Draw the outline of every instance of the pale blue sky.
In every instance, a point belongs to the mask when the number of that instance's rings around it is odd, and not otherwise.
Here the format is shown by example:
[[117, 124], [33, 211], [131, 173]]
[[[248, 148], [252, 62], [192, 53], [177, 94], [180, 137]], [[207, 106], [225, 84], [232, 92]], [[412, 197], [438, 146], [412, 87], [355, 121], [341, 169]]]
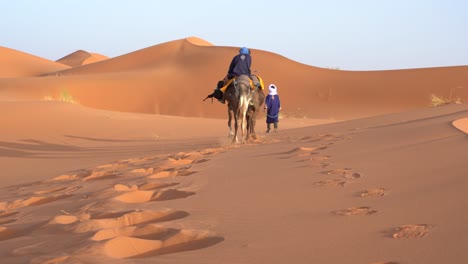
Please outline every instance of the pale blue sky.
[[30, 53], [53, 61], [80, 49], [113, 57], [158, 44], [191, 36], [197, 36], [219, 46], [242, 46], [274, 52], [299, 62], [320, 67], [339, 68], [345, 70], [373, 70], [468, 65], [468, 1], [464, 0], [268, 0], [251, 1], [191, 0], [44, 0], [0, 0], [0, 45]]

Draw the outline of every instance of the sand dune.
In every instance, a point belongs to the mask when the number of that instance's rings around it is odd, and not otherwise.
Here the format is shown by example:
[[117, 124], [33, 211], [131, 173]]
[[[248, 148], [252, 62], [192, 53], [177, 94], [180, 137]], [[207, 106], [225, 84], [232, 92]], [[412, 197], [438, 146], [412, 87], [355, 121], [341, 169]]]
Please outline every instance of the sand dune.
[[[201, 101], [225, 72], [232, 56], [237, 53], [237, 47], [220, 47], [198, 38], [193, 37], [160, 44], [117, 57], [85, 64], [87, 53], [79, 51], [62, 59], [77, 64], [72, 68], [4, 48], [1, 52], [23, 63], [0, 79], [0, 176], [0, 257], [3, 263], [173, 263], [317, 263], [346, 264], [463, 263], [467, 258], [467, 168], [466, 164], [468, 104], [450, 104], [430, 108], [430, 94], [467, 101], [468, 66], [386, 71], [358, 72], [324, 69], [298, 63], [274, 53], [253, 49], [254, 69], [259, 69], [266, 83], [273, 82], [278, 85], [283, 105], [279, 132], [265, 134], [265, 114], [261, 112], [257, 121], [257, 139], [242, 145], [230, 143], [226, 121], [226, 105]], [[60, 102], [71, 98], [75, 103]]]
[[[200, 101], [213, 90], [217, 81], [225, 75], [231, 58], [238, 52], [238, 47], [226, 47], [198, 45], [201, 41], [195, 41], [191, 38], [167, 42], [99, 62], [61, 71], [60, 77], [32, 78], [23, 78], [0, 80], [0, 94], [4, 97], [19, 100], [36, 100], [48, 96], [57, 97], [65, 89], [83, 105], [106, 110], [198, 117], [221, 118], [225, 117], [225, 105]], [[286, 117], [348, 119], [429, 107], [431, 94], [446, 97], [460, 97], [462, 101], [468, 99], [468, 66], [382, 71], [359, 72], [324, 69], [298, 63], [277, 54], [252, 48], [253, 69], [258, 70], [267, 84], [273, 82], [277, 85], [284, 104], [283, 113]]]
[[468, 134], [468, 118], [463, 118], [461, 119], [460, 119], [453, 121], [453, 125], [460, 130]]
[[56, 61], [58, 62], [67, 65], [71, 67], [75, 67], [88, 64], [108, 59], [108, 57], [100, 54], [94, 53], [89, 53], [85, 51], [81, 50], [78, 50]]
[[19, 51], [4, 47], [0, 47], [0, 78], [8, 78], [25, 77], [38, 76], [49, 73], [62, 70], [69, 68], [70, 67], [52, 61]]
[[214, 46], [213, 44], [205, 40], [201, 39], [197, 37], [190, 37], [186, 38], [187, 41], [195, 45], [202, 46]]
[[[446, 124], [468, 115], [468, 105], [453, 105], [436, 108], [302, 128], [287, 129], [271, 135], [262, 134], [259, 141], [241, 147], [216, 143], [207, 144], [202, 135], [195, 136], [189, 141], [181, 139], [184, 151], [166, 143], [164, 152], [156, 150], [143, 152], [135, 148], [127, 148], [125, 158], [68, 171], [68, 175], [61, 175], [49, 166], [41, 180], [2, 187], [0, 201], [0, 254], [6, 263], [101, 263], [112, 261], [127, 263], [170, 262], [175, 263], [312, 263], [456, 263], [467, 257], [465, 249], [465, 212], [466, 169], [464, 155], [467, 147], [466, 134]], [[122, 125], [147, 121], [127, 119], [141, 115], [130, 114], [126, 117], [117, 115]], [[342, 186], [315, 185], [322, 181], [342, 181]], [[163, 177], [152, 177], [159, 171], [172, 172]], [[31, 159], [23, 158], [24, 164], [33, 164]], [[3, 170], [12, 166], [11, 162], [2, 166]], [[86, 111], [77, 106], [71, 106], [80, 112]], [[183, 118], [185, 124], [192, 119]], [[426, 164], [439, 164], [435, 168]], [[169, 119], [158, 124], [167, 124]], [[194, 173], [179, 173], [188, 170]], [[54, 243], [59, 238], [63, 243]], [[70, 114], [70, 110], [59, 105]]]
[[[51, 170], [56, 173], [62, 172], [68, 168], [76, 169], [96, 164], [106, 161], [111, 162], [116, 159], [127, 157], [129, 151], [143, 154], [172, 151], [174, 149], [183, 149], [189, 146], [198, 144], [215, 146], [222, 142], [227, 142], [228, 128], [224, 119], [208, 119], [114, 112], [87, 108], [80, 105], [53, 101], [22, 101], [20, 102], [0, 102], [0, 112], [8, 114], [0, 115], [0, 122], [3, 126], [2, 132], [0, 136], [0, 165], [4, 166], [9, 165], [4, 171], [0, 185], [20, 183], [42, 179]], [[329, 122], [330, 120], [290, 119], [284, 121], [282, 125], [284, 129]], [[27, 166], [22, 166], [24, 159], [28, 159], [34, 165], [34, 170]], [[112, 175], [102, 175], [96, 174], [89, 179], [96, 177], [112, 177]], [[159, 171], [151, 170], [154, 178]], [[192, 162], [189, 158], [178, 162]], [[265, 128], [261, 124], [259, 132]], [[74, 178], [70, 176], [63, 179]]]

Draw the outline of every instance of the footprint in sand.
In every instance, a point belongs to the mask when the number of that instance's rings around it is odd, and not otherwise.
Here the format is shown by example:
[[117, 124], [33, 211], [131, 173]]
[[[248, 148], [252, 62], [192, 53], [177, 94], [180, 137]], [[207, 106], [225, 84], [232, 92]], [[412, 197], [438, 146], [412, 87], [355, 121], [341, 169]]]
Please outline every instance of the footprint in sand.
[[87, 181], [102, 180], [112, 179], [117, 177], [118, 176], [116, 172], [110, 171], [92, 171], [91, 173], [83, 178], [83, 181]]
[[[96, 172], [95, 171], [88, 169], [83, 169], [76, 171], [73, 173], [68, 174], [64, 174], [60, 175], [48, 180], [45, 180], [46, 183], [62, 181], [72, 181], [85, 178], [92, 176], [94, 176], [95, 177], [99, 175], [95, 174], [94, 175], [92, 174]], [[100, 171], [101, 173], [105, 173], [105, 171]], [[92, 179], [92, 178], [93, 177], [89, 178]]]
[[184, 168], [179, 169], [173, 168], [169, 168], [165, 170], [157, 172], [149, 176], [149, 178], [155, 179], [156, 178], [163, 178], [181, 176], [188, 176], [196, 173], [196, 171], [189, 170], [189, 169], [184, 167]]
[[48, 194], [57, 192], [67, 189], [67, 187], [55, 187], [57, 188], [46, 189], [48, 190], [35, 191], [34, 194]]
[[310, 159], [311, 160], [317, 162], [328, 160], [328, 159], [332, 157], [330, 156], [317, 156]]
[[47, 194], [58, 193], [59, 192], [63, 194], [67, 194], [72, 193], [83, 188], [82, 186], [78, 186], [74, 187], [55, 187], [50, 189], [35, 191], [34, 194], [41, 195]]
[[210, 156], [216, 154], [222, 153], [226, 151], [225, 150], [224, 148], [206, 148], [208, 149], [201, 150], [200, 153], [201, 154], [204, 156]]
[[367, 215], [371, 215], [377, 213], [377, 211], [375, 210], [373, 210], [369, 207], [350, 207], [350, 208], [332, 211], [332, 213], [337, 215], [344, 216]]
[[168, 156], [168, 158], [167, 162], [172, 165], [185, 165], [201, 163], [209, 161], [209, 159], [203, 158], [203, 154], [199, 152], [190, 152], [188, 153], [182, 152], [176, 154]]
[[[223, 237], [217, 236], [207, 231], [202, 231], [182, 229], [168, 228], [152, 224], [140, 227], [129, 227], [99, 230], [92, 238], [92, 240], [104, 242], [95, 245], [100, 249], [109, 257], [122, 259], [125, 258], [145, 258], [160, 255], [204, 248], [211, 246], [223, 241]], [[128, 245], [132, 245], [130, 248]]]
[[168, 187], [175, 186], [173, 185], [177, 185], [180, 183], [171, 183], [153, 182], [148, 182], [143, 184], [142, 184], [138, 186], [138, 189], [141, 190], [151, 190]]
[[2, 241], [22, 236], [26, 235], [31, 232], [37, 229], [38, 227], [43, 225], [44, 223], [40, 222], [42, 223], [26, 224], [19, 224], [12, 226], [0, 226], [0, 241]]
[[0, 219], [3, 218], [9, 217], [15, 215], [19, 213], [20, 212], [8, 211], [1, 211], [0, 214]]
[[[171, 209], [164, 209], [156, 211], [140, 210], [109, 213], [91, 213], [88, 218], [82, 217], [83, 220], [74, 226], [72, 230], [76, 233], [83, 233], [105, 229], [117, 228], [141, 225], [142, 224], [156, 223], [170, 221], [180, 219], [188, 216], [188, 213], [184, 211], [178, 211]], [[65, 223], [61, 223], [57, 222], [57, 224], [67, 224]]]
[[0, 213], [0, 225], [3, 225], [12, 223], [17, 221], [17, 219], [15, 218], [8, 218], [15, 215], [19, 213], [18, 212], [14, 212], [2, 211]]
[[110, 164], [105, 164], [97, 166], [96, 168], [102, 170], [114, 170], [121, 169], [127, 167], [127, 165], [123, 163], [108, 163]]
[[35, 206], [53, 202], [58, 200], [65, 199], [73, 195], [69, 194], [61, 194], [63, 195], [45, 196], [34, 196], [29, 198], [16, 200], [11, 202], [8, 202], [5, 207], [6, 210], [16, 209], [29, 206]]
[[344, 187], [347, 182], [342, 180], [337, 179], [334, 179], [330, 180], [319, 181], [312, 183], [316, 186], [325, 187]]
[[[300, 158], [304, 157], [308, 157], [319, 154], [320, 153], [316, 151], [326, 149], [326, 147], [298, 147], [296, 148], [292, 148], [294, 149], [284, 152], [278, 154], [286, 155], [288, 156], [283, 156], [279, 158], [282, 159], [287, 159], [296, 157], [300, 157]], [[304, 161], [309, 160], [311, 159], [307, 159], [305, 160], [303, 159], [299, 161]]]
[[151, 167], [149, 168], [139, 168], [131, 170], [132, 173], [148, 175], [148, 174], [152, 174], [153, 173], [155, 169]]
[[341, 169], [337, 169], [326, 171], [325, 171], [322, 173], [329, 175], [341, 175], [346, 178], [349, 179], [356, 180], [354, 179], [358, 179], [362, 176], [361, 175], [360, 173], [353, 173], [351, 168], [339, 168]]
[[46, 180], [46, 182], [61, 181], [69, 181], [76, 180], [78, 177], [78, 175], [74, 174], [65, 174], [52, 178], [54, 179]]
[[178, 199], [187, 197], [195, 194], [194, 192], [182, 191], [175, 189], [168, 189], [159, 191], [146, 190], [142, 190], [127, 192], [116, 197], [114, 199], [121, 202], [128, 203], [141, 203], [155, 201], [160, 201]]
[[12, 228], [1, 226], [0, 227], [0, 241], [6, 240], [17, 237], [21, 236], [22, 234], [20, 230]]
[[299, 138], [298, 141], [303, 141], [307, 143], [309, 143], [316, 142], [322, 140], [319, 138], [317, 138], [309, 136], [304, 136], [306, 137]]
[[318, 135], [320, 136], [322, 140], [333, 140], [337, 138], [334, 134], [330, 133], [324, 133], [326, 134], [322, 134]]
[[315, 167], [319, 167], [323, 169], [329, 166], [331, 164], [323, 162], [327, 160], [332, 156], [315, 156], [315, 157], [298, 160], [298, 162], [308, 163], [307, 164], [307, 165]]
[[408, 224], [410, 225], [405, 225], [397, 227], [390, 231], [390, 234], [392, 238], [398, 239], [417, 238], [421, 238], [427, 235], [429, 231], [429, 230], [433, 228], [433, 226], [426, 224]]
[[145, 191], [152, 190], [169, 187], [180, 184], [176, 182], [166, 183], [168, 182], [148, 182], [138, 185], [129, 185], [121, 184], [119, 183], [114, 185], [114, 190], [118, 191], [119, 192], [131, 192], [140, 190]]
[[374, 189], [369, 189], [361, 191], [356, 194], [356, 196], [361, 197], [379, 197], [383, 196], [387, 194], [387, 190], [383, 188], [372, 188]]
[[351, 173], [351, 168], [340, 168], [342, 169], [338, 169], [330, 170], [322, 172], [323, 174], [332, 175], [344, 175], [350, 173]]
[[183, 176], [187, 176], [196, 173], [196, 171], [194, 171], [188, 170], [191, 168], [191, 164], [190, 166], [175, 167], [171, 166], [164, 166], [156, 168], [140, 168], [132, 170], [131, 172], [143, 175], [151, 175], [148, 177], [153, 178], [161, 178], [168, 177]]
[[298, 154], [300, 156], [304, 156], [308, 155], [312, 152], [318, 149], [314, 147], [298, 147], [284, 153], [282, 154]]
[[115, 190], [120, 192], [135, 191], [139, 190], [139, 187], [136, 185], [132, 185], [130, 186], [122, 184], [115, 184], [114, 187]]
[[334, 135], [330, 133], [324, 133], [326, 134], [321, 134], [316, 137], [306, 136], [299, 139], [299, 141], [304, 141], [308, 143], [316, 142], [321, 141], [329, 141], [339, 139], [339, 138]]
[[362, 176], [361, 175], [360, 173], [353, 173], [349, 174], [345, 174], [344, 177], [348, 179], [354, 179], [352, 180], [358, 179]]
[[0, 219], [0, 225], [4, 225], [12, 223], [17, 221], [17, 220], [13, 218], [14, 219]]
[[141, 167], [146, 167], [150, 165], [150, 164], [159, 163], [163, 162], [164, 161], [166, 157], [163, 157], [159, 155], [157, 156], [141, 158], [135, 158], [123, 160], [118, 161], [119, 164], [122, 164], [126, 166], [124, 167]]

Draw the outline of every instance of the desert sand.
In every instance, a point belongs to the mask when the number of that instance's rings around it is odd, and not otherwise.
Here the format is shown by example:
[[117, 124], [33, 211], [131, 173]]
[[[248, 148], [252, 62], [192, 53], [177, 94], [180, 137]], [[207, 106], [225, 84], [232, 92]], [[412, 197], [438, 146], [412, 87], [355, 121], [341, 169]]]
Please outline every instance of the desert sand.
[[96, 53], [91, 53], [81, 50], [79, 50], [61, 58], [56, 61], [57, 62], [67, 65], [71, 67], [75, 67], [83, 65], [89, 64], [108, 59], [108, 57], [107, 56]]
[[[384, 71], [344, 71], [304, 65], [267, 51], [252, 49], [253, 67], [267, 84], [275, 82], [282, 100], [280, 130], [276, 133], [265, 133], [265, 114], [261, 112], [257, 120], [257, 139], [244, 144], [231, 144], [228, 135], [226, 106], [214, 101], [202, 101], [224, 74], [238, 47], [217, 46], [203, 39], [191, 37], [159, 44], [113, 58], [85, 51], [77, 51], [54, 62], [9, 48], [0, 48], [0, 120], [3, 129], [0, 135], [0, 256], [3, 263], [364, 263], [372, 264], [465, 263], [468, 258], [467, 198], [468, 172], [465, 153], [468, 148], [468, 83], [468, 66], [462, 66]], [[431, 94], [458, 102], [431, 107]]]

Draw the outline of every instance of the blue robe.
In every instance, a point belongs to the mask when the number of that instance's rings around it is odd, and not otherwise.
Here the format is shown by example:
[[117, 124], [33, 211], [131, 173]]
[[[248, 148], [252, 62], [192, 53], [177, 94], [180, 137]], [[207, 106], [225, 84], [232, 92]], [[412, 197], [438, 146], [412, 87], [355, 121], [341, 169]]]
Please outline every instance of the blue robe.
[[227, 76], [228, 76], [228, 79], [232, 78], [236, 76], [245, 75], [250, 76], [251, 74], [251, 69], [250, 71], [251, 66], [251, 62], [252, 58], [249, 54], [237, 54], [232, 60], [230, 64]]
[[277, 95], [268, 95], [265, 99], [265, 105], [267, 108], [267, 112], [266, 123], [275, 123], [279, 121], [278, 117], [279, 115], [279, 111], [281, 106], [280, 104], [280, 100], [279, 95], [275, 94]]

